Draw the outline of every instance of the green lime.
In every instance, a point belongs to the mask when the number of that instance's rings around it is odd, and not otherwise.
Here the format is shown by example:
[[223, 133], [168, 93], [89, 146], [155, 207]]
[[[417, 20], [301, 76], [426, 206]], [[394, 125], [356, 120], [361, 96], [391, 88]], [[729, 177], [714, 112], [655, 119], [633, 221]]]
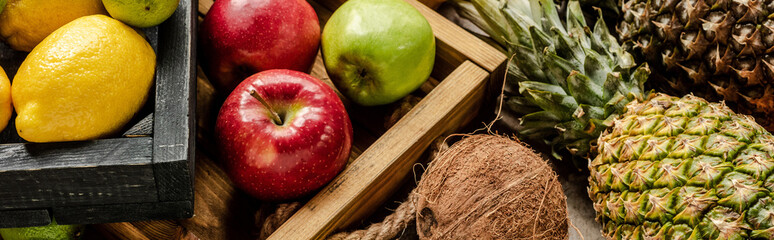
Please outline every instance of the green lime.
[[179, 0], [102, 0], [103, 4], [110, 15], [114, 18], [134, 27], [146, 28], [158, 25], [170, 17], [174, 12], [179, 4]]
[[38, 227], [16, 228], [8, 228], [0, 229], [0, 234], [3, 240], [76, 240], [81, 238], [83, 229], [83, 225], [57, 225], [54, 220], [50, 225]]

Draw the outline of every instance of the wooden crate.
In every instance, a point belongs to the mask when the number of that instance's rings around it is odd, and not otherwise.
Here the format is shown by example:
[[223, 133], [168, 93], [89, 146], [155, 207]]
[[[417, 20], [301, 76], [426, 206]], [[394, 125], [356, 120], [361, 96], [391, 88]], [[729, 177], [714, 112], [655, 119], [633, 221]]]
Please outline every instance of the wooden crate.
[[[191, 217], [193, 213], [193, 168], [195, 132], [194, 122], [195, 96], [195, 21], [197, 0], [181, 0], [178, 9], [171, 18], [159, 26], [143, 30], [157, 53], [155, 87], [144, 110], [129, 125], [123, 135], [115, 138], [76, 142], [44, 143], [27, 143], [17, 135], [12, 119], [8, 126], [0, 135], [0, 228], [48, 225], [53, 217], [59, 224], [82, 224]], [[12, 78], [27, 53], [14, 51], [0, 43], [0, 63]]]
[[[433, 29], [437, 45], [437, 55], [434, 69], [430, 82], [436, 79], [441, 80], [417, 105], [396, 124], [382, 135], [353, 161], [342, 173], [310, 200], [272, 235], [269, 239], [316, 239], [323, 238], [332, 232], [354, 223], [365, 217], [381, 206], [411, 172], [412, 167], [435, 138], [453, 132], [470, 121], [478, 112], [482, 105], [491, 73], [505, 62], [506, 56], [449, 21], [430, 8], [415, 0], [406, 0], [425, 16]], [[317, 0], [312, 2], [321, 18], [326, 18], [331, 11], [335, 11], [346, 0]]]
[[[353, 122], [354, 134], [353, 146], [348, 166], [336, 179], [308, 201], [302, 209], [273, 235], [272, 239], [310, 239], [321, 238], [333, 231], [360, 220], [381, 207], [384, 202], [410, 174], [412, 166], [436, 137], [453, 132], [476, 117], [484, 99], [490, 78], [490, 73], [501, 67], [506, 60], [506, 56], [444, 18], [431, 9], [414, 0], [406, 0], [427, 18], [436, 36], [437, 50], [435, 66], [430, 79], [412, 95], [423, 99], [391, 127], [384, 126], [385, 117], [401, 103], [380, 107], [362, 107], [356, 106], [343, 99]], [[213, 121], [225, 93], [216, 93], [200, 70], [198, 96], [198, 149], [204, 153], [197, 154], [197, 163], [195, 185], [195, 217], [182, 220], [107, 224], [95, 226], [95, 230], [103, 235], [97, 238], [118, 239], [250, 239], [257, 229], [254, 225], [256, 212], [270, 211], [272, 204], [259, 202], [234, 187], [217, 161], [212, 140]], [[309, 0], [323, 24], [344, 0]], [[310, 74], [331, 85], [319, 54]], [[199, 0], [200, 21], [212, 4], [213, 0]]]

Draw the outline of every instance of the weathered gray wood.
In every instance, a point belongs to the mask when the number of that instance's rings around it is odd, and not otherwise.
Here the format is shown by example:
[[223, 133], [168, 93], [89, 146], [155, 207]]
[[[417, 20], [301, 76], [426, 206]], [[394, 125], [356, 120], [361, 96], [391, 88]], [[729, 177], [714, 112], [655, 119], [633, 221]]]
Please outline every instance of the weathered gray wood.
[[75, 168], [83, 169], [91, 167], [104, 166], [133, 165], [146, 165], [151, 164], [151, 148], [152, 140], [149, 136], [140, 138], [128, 138], [106, 139], [90, 141], [51, 143], [0, 144], [0, 182], [3, 174], [14, 171], [32, 171], [44, 169], [52, 169]]
[[[192, 178], [195, 141], [195, 86], [195, 40], [195, 12], [196, 0], [182, 0], [174, 16], [161, 25], [159, 29], [159, 44], [156, 86], [156, 102], [154, 116], [154, 141], [153, 156], [159, 201], [166, 201], [193, 200], [193, 178]], [[179, 163], [167, 164], [168, 163], [184, 161], [185, 165]], [[179, 29], [190, 29], [190, 31], [179, 31]]]
[[21, 227], [43, 226], [47, 225], [51, 223], [51, 218], [47, 209], [31, 209], [29, 210], [12, 210], [0, 211], [0, 228]]
[[174, 202], [158, 202], [150, 203], [128, 204], [104, 205], [67, 207], [57, 207], [53, 208], [52, 213], [58, 224], [89, 224], [119, 222], [129, 222], [168, 219], [175, 219], [188, 218], [193, 215], [193, 206], [192, 201], [176, 201]]
[[156, 184], [153, 177], [153, 167], [151, 163], [151, 137], [137, 138], [109, 139], [93, 141], [38, 144], [33, 143], [0, 145], [0, 181], [8, 184], [0, 184], [0, 210], [40, 208], [59, 206], [149, 202], [158, 201], [156, 194]]
[[[13, 118], [6, 129], [0, 132], [0, 181], [6, 184], [0, 184], [0, 227], [19, 227], [48, 224], [50, 220], [49, 210], [53, 209], [59, 223], [90, 223], [190, 217], [192, 213], [193, 189], [194, 124], [195, 90], [195, 18], [193, 6], [197, 6], [196, 0], [182, 0], [175, 14], [160, 26], [141, 30], [157, 53], [156, 83], [151, 91], [146, 107], [120, 132], [124, 138], [103, 139], [92, 141], [38, 144], [28, 143], [19, 137], [16, 131]], [[0, 43], [0, 63], [11, 80], [28, 53], [11, 50], [5, 43]]]
[[153, 134], [153, 122], [154, 118], [152, 113], [150, 113], [135, 124], [128, 130], [123, 133], [122, 136], [126, 137], [149, 136]]

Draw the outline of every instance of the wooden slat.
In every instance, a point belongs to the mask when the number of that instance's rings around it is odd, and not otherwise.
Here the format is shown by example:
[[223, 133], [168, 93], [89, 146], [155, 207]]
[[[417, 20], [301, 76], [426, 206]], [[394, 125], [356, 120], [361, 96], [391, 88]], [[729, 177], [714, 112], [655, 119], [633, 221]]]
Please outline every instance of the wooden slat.
[[460, 59], [466, 59], [472, 61], [487, 71], [492, 72], [508, 58], [502, 53], [476, 37], [456, 25], [432, 9], [415, 0], [405, 0], [422, 13], [428, 21], [433, 29], [434, 34], [438, 40], [438, 52], [443, 53], [461, 53]]
[[129, 137], [148, 136], [152, 135], [153, 131], [153, 115], [154, 114], [150, 113], [137, 122], [136, 124], [122, 134], [125, 137]]
[[210, 9], [214, 2], [213, 0], [198, 0], [198, 13], [205, 16]]
[[[159, 45], [156, 84], [156, 92], [153, 133], [154, 141], [153, 153], [154, 169], [158, 192], [159, 201], [177, 201], [193, 199], [193, 178], [191, 174], [193, 170], [193, 159], [195, 144], [195, 108], [196, 104], [195, 57], [195, 39], [196, 33], [195, 0], [182, 0], [176, 11], [174, 16], [159, 26]], [[179, 29], [192, 29], [188, 33]]]
[[411, 166], [433, 139], [464, 124], [463, 120], [474, 114], [483, 97], [485, 87], [489, 73], [470, 62], [465, 62], [448, 77], [397, 124], [380, 138], [341, 174], [312, 199], [279, 229], [269, 239], [315, 239], [324, 237], [332, 231], [343, 226], [380, 205], [382, 200], [389, 194], [410, 170]]
[[53, 206], [147, 202], [157, 201], [156, 189], [151, 162], [151, 137], [108, 139], [82, 142], [9, 144], [0, 145], [0, 181], [9, 184], [0, 184], [0, 209], [18, 209], [45, 208]]
[[56, 207], [52, 209], [53, 216], [56, 220], [58, 224], [66, 225], [73, 224], [90, 224], [111, 222], [140, 221], [168, 219], [179, 219], [191, 216], [193, 211], [193, 203], [189, 201], [176, 201], [174, 202], [158, 202], [127, 204], [105, 204], [90, 206]]
[[47, 209], [31, 209], [29, 210], [12, 210], [0, 211], [0, 228], [19, 227], [45, 226], [51, 224], [51, 218]]

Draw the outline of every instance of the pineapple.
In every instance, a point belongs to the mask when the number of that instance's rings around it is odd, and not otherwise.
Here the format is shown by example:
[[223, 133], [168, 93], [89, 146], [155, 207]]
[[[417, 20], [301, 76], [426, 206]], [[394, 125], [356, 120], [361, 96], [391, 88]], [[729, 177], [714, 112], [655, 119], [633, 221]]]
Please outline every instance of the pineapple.
[[[774, 115], [774, 43], [774, 4], [770, 0], [623, 0], [621, 8], [623, 16], [618, 27], [619, 36], [625, 48], [651, 64], [657, 74], [656, 79], [650, 82], [658, 89], [682, 94], [692, 92], [703, 97], [715, 99], [723, 99], [743, 113], [754, 115], [761, 124], [770, 131], [774, 131], [774, 120], [770, 116]], [[615, 0], [602, 0], [599, 6], [610, 6]]]
[[736, 114], [722, 103], [709, 103], [705, 100], [691, 95], [680, 98], [658, 94], [643, 102], [635, 101], [627, 105], [626, 110], [598, 140], [598, 155], [588, 164], [591, 171], [589, 193], [600, 221], [608, 238], [639, 239], [650, 237], [657, 239], [746, 239], [753, 238], [774, 239], [774, 204], [771, 193], [774, 189], [774, 137], [748, 116]]
[[586, 25], [577, 1], [568, 2], [566, 21], [561, 21], [552, 0], [454, 0], [465, 16], [477, 18], [476, 22], [514, 56], [510, 61], [503, 103], [507, 108], [504, 114], [518, 116], [520, 125], [515, 128], [523, 138], [543, 139], [554, 147], [556, 157], [560, 157], [564, 151], [584, 160], [590, 171], [588, 192], [606, 238], [614, 239], [774, 239], [774, 137], [749, 116], [735, 113], [723, 103], [711, 103], [699, 97], [688, 95], [681, 98], [659, 93], [645, 92], [643, 85], [650, 73], [647, 63], [637, 66], [609, 32], [603, 20], [598, 20], [593, 28]]

